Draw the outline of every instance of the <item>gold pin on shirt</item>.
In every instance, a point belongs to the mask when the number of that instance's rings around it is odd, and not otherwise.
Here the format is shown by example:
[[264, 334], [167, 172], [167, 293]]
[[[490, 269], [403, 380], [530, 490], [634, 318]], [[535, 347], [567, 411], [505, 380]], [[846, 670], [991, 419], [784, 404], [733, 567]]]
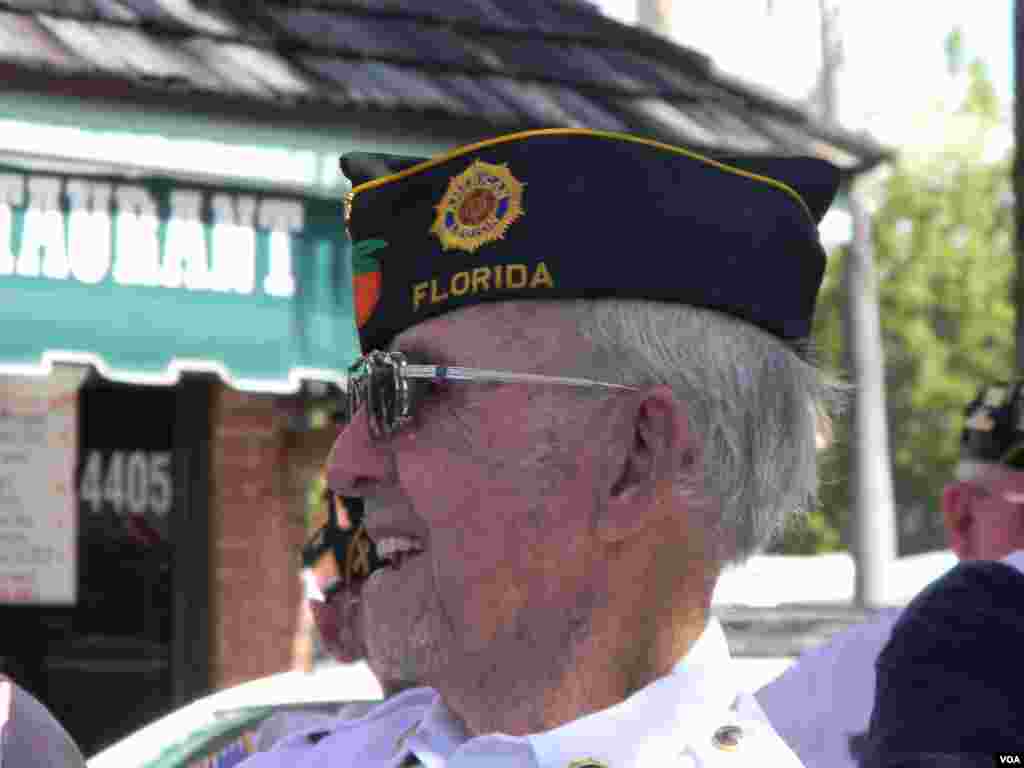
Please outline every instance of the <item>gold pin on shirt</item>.
[[744, 735], [742, 728], [736, 725], [727, 725], [719, 728], [715, 731], [712, 740], [713, 745], [717, 748], [724, 751], [733, 751], [737, 750]]

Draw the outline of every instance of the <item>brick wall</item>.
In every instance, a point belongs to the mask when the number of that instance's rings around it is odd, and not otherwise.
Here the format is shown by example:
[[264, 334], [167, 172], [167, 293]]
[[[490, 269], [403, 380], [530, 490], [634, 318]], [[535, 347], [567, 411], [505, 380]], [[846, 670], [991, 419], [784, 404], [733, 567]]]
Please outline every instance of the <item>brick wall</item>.
[[331, 429], [300, 433], [287, 430], [284, 412], [274, 396], [246, 394], [218, 385], [211, 414], [211, 582], [210, 586], [211, 682], [215, 689], [292, 668], [302, 597], [297, 566], [297, 553], [306, 536], [304, 517], [306, 488], [323, 464], [331, 443]]

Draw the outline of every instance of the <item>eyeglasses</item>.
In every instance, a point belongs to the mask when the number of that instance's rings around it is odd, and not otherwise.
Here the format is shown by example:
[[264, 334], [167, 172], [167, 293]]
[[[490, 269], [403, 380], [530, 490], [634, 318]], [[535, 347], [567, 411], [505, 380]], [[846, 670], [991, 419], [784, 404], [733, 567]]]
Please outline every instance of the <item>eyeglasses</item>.
[[411, 422], [426, 393], [426, 385], [432, 382], [522, 383], [559, 384], [568, 386], [637, 391], [635, 387], [572, 377], [561, 377], [450, 366], [409, 364], [403, 353], [374, 351], [363, 356], [349, 368], [346, 406], [336, 416], [336, 421], [343, 426], [348, 424], [362, 406], [367, 408], [371, 436], [377, 440], [387, 439]]

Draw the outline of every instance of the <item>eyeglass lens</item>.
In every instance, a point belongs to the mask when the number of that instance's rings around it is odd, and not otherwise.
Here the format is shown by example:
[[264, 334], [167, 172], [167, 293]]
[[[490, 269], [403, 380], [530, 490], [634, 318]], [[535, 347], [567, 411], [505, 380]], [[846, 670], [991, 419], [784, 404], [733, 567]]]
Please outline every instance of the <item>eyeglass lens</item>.
[[407, 384], [403, 381], [398, 364], [391, 356], [378, 352], [372, 352], [359, 360], [349, 370], [347, 402], [334, 418], [340, 426], [347, 426], [362, 407], [367, 407], [371, 434], [376, 438], [388, 435], [396, 429], [409, 408], [409, 404], [403, 400], [403, 393], [407, 391]]
[[400, 379], [400, 375], [396, 365], [390, 361], [378, 358], [370, 364], [366, 385], [366, 399], [371, 425], [375, 430], [377, 436], [391, 432], [396, 425]]
[[335, 422], [341, 427], [347, 426], [361, 407], [367, 407], [371, 434], [375, 438], [386, 438], [411, 421], [419, 403], [429, 391], [431, 384], [427, 381], [407, 378], [403, 372], [404, 358], [396, 353], [372, 352], [362, 358], [350, 368], [347, 400], [335, 417]]

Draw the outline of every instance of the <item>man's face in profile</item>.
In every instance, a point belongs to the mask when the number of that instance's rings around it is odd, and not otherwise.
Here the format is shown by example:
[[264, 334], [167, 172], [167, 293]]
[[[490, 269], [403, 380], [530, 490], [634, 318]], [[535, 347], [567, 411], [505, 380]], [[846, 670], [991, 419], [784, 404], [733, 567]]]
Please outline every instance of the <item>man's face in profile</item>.
[[1014, 550], [1024, 548], [1024, 472], [998, 464], [976, 464], [967, 478], [951, 484], [944, 491], [942, 502], [947, 535], [951, 547], [961, 559], [971, 560], [975, 559], [996, 560], [1001, 559]]
[[[375, 571], [362, 589], [370, 653], [428, 685], [471, 684], [501, 667], [522, 669], [539, 655], [557, 658], [570, 643], [595, 599], [588, 577], [598, 560], [591, 521], [601, 482], [598, 403], [574, 397], [565, 387], [516, 384], [445, 383], [434, 387], [420, 405], [414, 425], [383, 442], [372, 441], [363, 412], [338, 437], [329, 460], [328, 479], [335, 492], [361, 495], [365, 499], [368, 530], [382, 555], [391, 554], [392, 566]], [[548, 307], [535, 303], [478, 305], [425, 322], [400, 335], [392, 347], [407, 354], [410, 363], [437, 363], [524, 372], [560, 373], [582, 343], [575, 330]]]

